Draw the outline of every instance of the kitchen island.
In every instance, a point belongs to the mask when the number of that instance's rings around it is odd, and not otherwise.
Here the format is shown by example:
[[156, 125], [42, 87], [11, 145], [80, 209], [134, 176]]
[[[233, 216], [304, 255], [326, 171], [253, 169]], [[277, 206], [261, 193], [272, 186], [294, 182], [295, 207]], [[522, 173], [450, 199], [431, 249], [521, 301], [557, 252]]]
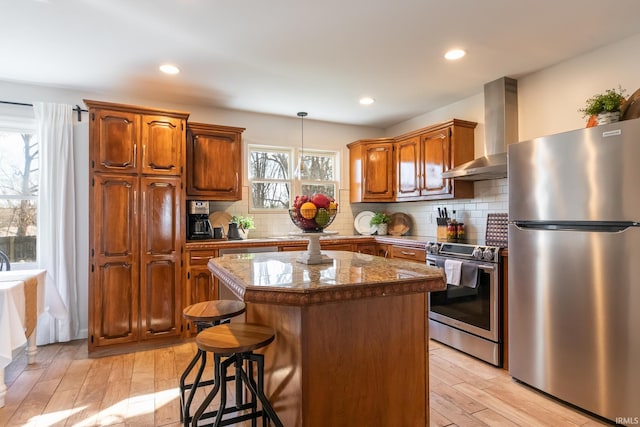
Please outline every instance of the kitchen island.
[[328, 264], [308, 265], [296, 262], [296, 252], [276, 252], [229, 255], [209, 260], [208, 268], [220, 280], [220, 296], [237, 298], [247, 303], [246, 321], [273, 326], [277, 332], [276, 340], [265, 349], [265, 391], [286, 427], [333, 426], [427, 426], [429, 422], [427, 292], [445, 289], [444, 273], [439, 269], [413, 262], [342, 251], [322, 251], [334, 261]]

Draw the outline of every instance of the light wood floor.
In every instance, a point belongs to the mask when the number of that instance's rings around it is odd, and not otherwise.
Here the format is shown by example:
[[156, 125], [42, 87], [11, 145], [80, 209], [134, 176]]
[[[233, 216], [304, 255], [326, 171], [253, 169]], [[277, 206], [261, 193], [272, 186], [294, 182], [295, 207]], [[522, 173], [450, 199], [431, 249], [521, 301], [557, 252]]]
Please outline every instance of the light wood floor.
[[[76, 341], [71, 343], [50, 345], [39, 348], [36, 365], [26, 365], [26, 355], [21, 354], [6, 368], [6, 381], [8, 388], [5, 407], [0, 409], [0, 426], [179, 426], [178, 377], [195, 352], [193, 341], [166, 348], [123, 355], [92, 359], [87, 357], [86, 341]], [[432, 341], [430, 347], [431, 426], [594, 426], [606, 424], [513, 381], [504, 370], [498, 369]]]

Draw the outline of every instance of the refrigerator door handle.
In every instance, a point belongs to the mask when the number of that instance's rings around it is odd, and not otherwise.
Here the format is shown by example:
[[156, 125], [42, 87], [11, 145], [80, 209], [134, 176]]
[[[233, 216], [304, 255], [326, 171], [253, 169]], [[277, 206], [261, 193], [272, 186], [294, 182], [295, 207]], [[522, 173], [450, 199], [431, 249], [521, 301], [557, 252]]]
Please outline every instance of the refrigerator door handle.
[[559, 221], [555, 222], [537, 221], [516, 221], [512, 223], [519, 229], [558, 231], [573, 231], [596, 232], [602, 232], [613, 233], [625, 231], [627, 228], [640, 226], [640, 223], [631, 221], [610, 222], [606, 221]]

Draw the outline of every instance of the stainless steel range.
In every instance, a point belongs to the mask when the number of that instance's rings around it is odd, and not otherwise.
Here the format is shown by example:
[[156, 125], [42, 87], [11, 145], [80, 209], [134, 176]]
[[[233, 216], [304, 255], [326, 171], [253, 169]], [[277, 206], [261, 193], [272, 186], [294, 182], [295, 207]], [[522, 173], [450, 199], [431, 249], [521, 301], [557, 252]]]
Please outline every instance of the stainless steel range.
[[502, 366], [502, 347], [501, 304], [502, 292], [500, 274], [500, 264], [499, 247], [474, 245], [461, 243], [427, 243], [427, 265], [444, 268], [447, 275], [447, 290], [430, 293], [429, 314], [429, 332], [431, 338], [497, 366]]

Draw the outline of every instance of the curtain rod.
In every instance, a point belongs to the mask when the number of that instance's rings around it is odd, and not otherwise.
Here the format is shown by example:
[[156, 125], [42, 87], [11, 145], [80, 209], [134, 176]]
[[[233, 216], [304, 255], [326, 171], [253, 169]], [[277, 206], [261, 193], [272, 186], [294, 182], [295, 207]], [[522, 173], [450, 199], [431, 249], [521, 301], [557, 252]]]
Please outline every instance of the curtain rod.
[[[82, 121], [81, 117], [81, 113], [84, 112], [88, 112], [88, 110], [84, 109], [82, 109], [77, 103], [73, 109], [73, 111], [77, 112], [77, 116], [78, 122]], [[29, 103], [25, 103], [6, 101], [1, 101], [0, 99], [0, 104], [4, 104], [22, 106], [26, 106], [33, 107], [33, 104]]]

